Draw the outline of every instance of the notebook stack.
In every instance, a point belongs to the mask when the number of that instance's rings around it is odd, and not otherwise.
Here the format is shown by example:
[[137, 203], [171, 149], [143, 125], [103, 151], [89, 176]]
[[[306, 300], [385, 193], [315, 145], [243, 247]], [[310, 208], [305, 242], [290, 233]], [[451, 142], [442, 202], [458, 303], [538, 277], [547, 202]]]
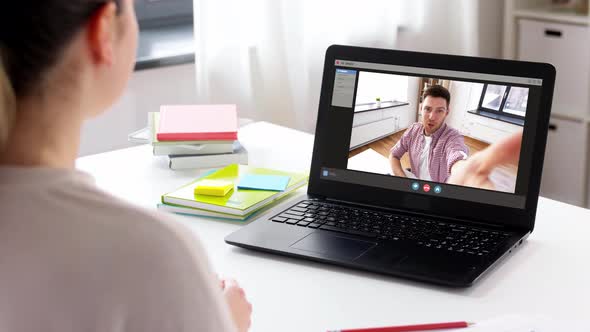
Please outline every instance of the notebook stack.
[[288, 172], [263, 168], [257, 168], [244, 165], [232, 164], [220, 169], [207, 172], [200, 178], [172, 192], [162, 195], [161, 203], [158, 208], [165, 211], [189, 215], [194, 215], [235, 220], [245, 220], [258, 213], [267, 210], [275, 202], [283, 198], [306, 184], [309, 176], [305, 173]]
[[174, 169], [205, 168], [219, 167], [234, 163], [248, 164], [248, 153], [240, 144], [238, 140], [238, 123], [236, 105], [168, 105], [160, 107], [160, 112], [150, 112], [149, 117], [151, 140], [154, 155], [169, 155], [169, 168]]

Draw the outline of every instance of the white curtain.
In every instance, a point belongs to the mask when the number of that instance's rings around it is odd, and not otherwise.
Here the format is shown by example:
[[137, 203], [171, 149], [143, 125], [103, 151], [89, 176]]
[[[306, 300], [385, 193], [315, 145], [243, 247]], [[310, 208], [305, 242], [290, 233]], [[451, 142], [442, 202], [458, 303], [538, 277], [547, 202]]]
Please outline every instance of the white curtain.
[[452, 54], [491, 57], [499, 57], [501, 53], [501, 47], [503, 23], [503, 1], [477, 0], [412, 0], [403, 2], [400, 25], [403, 27], [398, 35], [397, 48], [410, 50]]
[[394, 48], [401, 0], [248, 0], [195, 0], [195, 22], [197, 86], [199, 101], [205, 103], [237, 103], [240, 117], [269, 121], [310, 132], [314, 130], [317, 113], [325, 50], [330, 44], [344, 44], [385, 48]]
[[502, 2], [484, 0], [256, 0], [194, 0], [198, 99], [203, 103], [237, 103], [240, 117], [269, 121], [294, 128], [314, 132], [325, 51], [330, 44], [344, 44], [384, 48], [394, 48], [455, 54], [493, 56], [500, 55]]

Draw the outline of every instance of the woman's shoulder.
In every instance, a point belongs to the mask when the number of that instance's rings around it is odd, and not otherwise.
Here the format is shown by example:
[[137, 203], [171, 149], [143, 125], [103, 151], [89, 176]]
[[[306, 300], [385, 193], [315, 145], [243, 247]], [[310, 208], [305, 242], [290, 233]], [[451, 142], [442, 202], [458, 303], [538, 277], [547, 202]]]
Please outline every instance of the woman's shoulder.
[[[7, 187], [0, 187], [0, 197], [9, 199], [2, 202], [2, 207], [7, 209], [9, 218], [2, 220], [4, 233], [0, 233], [0, 253], [16, 253], [10, 256], [14, 264], [2, 273], [10, 273], [13, 289], [30, 289], [39, 285], [40, 298], [48, 298], [58, 293], [62, 300], [45, 312], [70, 312], [77, 307], [94, 313], [101, 308], [109, 308], [128, 321], [133, 330], [148, 331], [168, 331], [171, 326], [188, 326], [195, 330], [231, 331], [231, 322], [221, 299], [213, 272], [198, 238], [171, 216], [130, 204], [99, 189], [86, 177], [80, 178], [76, 175], [50, 178], [45, 173], [34, 186], [30, 181], [14, 181]], [[35, 276], [33, 283], [18, 276], [27, 274]], [[63, 306], [74, 302], [75, 308]], [[24, 301], [23, 310], [30, 304]]]
[[89, 257], [99, 257], [98, 265], [112, 264], [133, 275], [140, 271], [161, 279], [178, 277], [168, 275], [172, 271], [198, 275], [207, 275], [211, 271], [205, 251], [200, 242], [199, 238], [172, 216], [154, 210], [148, 209], [129, 203], [102, 190], [91, 182], [85, 181], [73, 181], [70, 185], [60, 187], [64, 192], [61, 202], [56, 202], [56, 206], [62, 206], [65, 221], [60, 228], [69, 230], [69, 234], [75, 236], [76, 240], [68, 243], [75, 250], [78, 243], [85, 243], [85, 247], [90, 248]]
[[164, 254], [167, 249], [179, 251], [186, 250], [186, 242], [198, 243], [198, 238], [190, 233], [188, 229], [180, 224], [170, 215], [155, 211], [155, 203], [153, 210], [131, 204], [96, 187], [83, 185], [76, 189], [76, 202], [72, 202], [72, 205], [83, 207], [89, 216], [89, 221], [94, 225], [87, 225], [103, 231], [109, 236], [117, 238], [124, 243], [128, 243], [138, 246], [144, 246], [152, 248], [159, 248], [159, 253]]
[[16, 225], [21, 220], [27, 220], [26, 225], [32, 232], [49, 234], [53, 238], [63, 242], [59, 245], [74, 250], [81, 243], [87, 243], [89, 248], [100, 248], [106, 252], [112, 248], [126, 249], [145, 247], [147, 252], [155, 245], [170, 249], [182, 250], [178, 240], [188, 232], [178, 226], [171, 216], [133, 205], [97, 187], [92, 177], [84, 172], [72, 170], [2, 168], [0, 173], [2, 208]]

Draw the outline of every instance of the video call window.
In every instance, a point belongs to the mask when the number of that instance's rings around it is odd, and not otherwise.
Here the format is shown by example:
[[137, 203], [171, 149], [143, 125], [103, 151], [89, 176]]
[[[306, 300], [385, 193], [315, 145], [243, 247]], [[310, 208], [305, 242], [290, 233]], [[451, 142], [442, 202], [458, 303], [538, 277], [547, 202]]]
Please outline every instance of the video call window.
[[[351, 140], [349, 151], [347, 169], [391, 176], [417, 179], [434, 183], [450, 184], [455, 167], [497, 141], [512, 135], [521, 135], [527, 108], [529, 89], [511, 85], [491, 84], [426, 77], [420, 77], [359, 71]], [[478, 188], [515, 194], [518, 165], [506, 165], [495, 169], [490, 176], [490, 183], [483, 184]]]

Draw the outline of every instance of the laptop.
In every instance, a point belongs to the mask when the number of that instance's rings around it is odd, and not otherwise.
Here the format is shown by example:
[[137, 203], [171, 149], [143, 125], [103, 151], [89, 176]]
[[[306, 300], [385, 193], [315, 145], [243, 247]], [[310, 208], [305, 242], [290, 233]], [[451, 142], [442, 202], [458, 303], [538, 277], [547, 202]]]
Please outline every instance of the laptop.
[[226, 237], [226, 243], [245, 248], [452, 287], [468, 287], [521, 246], [534, 228], [544, 154], [555, 79], [555, 68], [548, 64], [334, 45], [326, 53], [308, 191], [284, 201], [254, 221]]

